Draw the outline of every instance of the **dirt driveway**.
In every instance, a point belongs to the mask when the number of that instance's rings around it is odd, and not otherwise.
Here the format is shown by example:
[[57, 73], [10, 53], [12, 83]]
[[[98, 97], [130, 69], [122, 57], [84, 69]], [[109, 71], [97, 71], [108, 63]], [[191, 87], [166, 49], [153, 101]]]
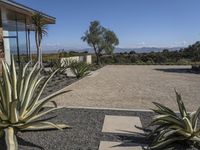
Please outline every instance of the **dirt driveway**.
[[73, 90], [72, 92], [56, 97], [55, 99], [60, 106], [81, 107], [104, 107], [108, 108], [143, 109], [148, 109], [153, 107], [152, 101], [156, 101], [171, 107], [177, 110], [175, 98], [174, 87], [182, 94], [183, 99], [187, 106], [188, 110], [192, 111], [196, 109], [200, 104], [200, 74], [196, 74], [188, 72], [189, 66], [150, 66], [128, 65], [110, 65], [102, 68], [98, 70], [91, 75], [65, 88], [65, 90]]

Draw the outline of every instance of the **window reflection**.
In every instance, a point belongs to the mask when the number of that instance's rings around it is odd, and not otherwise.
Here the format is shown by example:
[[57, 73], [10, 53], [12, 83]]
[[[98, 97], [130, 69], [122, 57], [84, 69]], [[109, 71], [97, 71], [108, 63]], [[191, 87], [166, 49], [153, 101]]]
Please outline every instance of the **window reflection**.
[[30, 38], [27, 36], [29, 36], [28, 31], [26, 20], [26, 18], [25, 16], [15, 12], [11, 11], [7, 11], [6, 14], [6, 16], [4, 16], [3, 23], [3, 31], [4, 39], [7, 44], [7, 46], [5, 46], [5, 51], [10, 51], [11, 54], [15, 56], [15, 60], [19, 63], [17, 64], [23, 63], [28, 61], [30, 57]]

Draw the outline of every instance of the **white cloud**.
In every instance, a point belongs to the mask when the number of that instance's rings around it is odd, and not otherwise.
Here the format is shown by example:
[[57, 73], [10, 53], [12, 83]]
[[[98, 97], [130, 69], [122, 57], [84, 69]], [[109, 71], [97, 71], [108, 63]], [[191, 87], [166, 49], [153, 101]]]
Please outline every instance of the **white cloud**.
[[143, 41], [137, 44], [139, 46], [146, 46], [146, 43]]
[[182, 40], [181, 45], [185, 46], [189, 44], [188, 43], [187, 41], [183, 41]]
[[173, 43], [172, 46], [175, 47], [182, 46], [180, 47], [184, 46], [182, 47], [189, 45], [189, 43], [188, 42], [183, 40], [184, 41], [178, 41]]

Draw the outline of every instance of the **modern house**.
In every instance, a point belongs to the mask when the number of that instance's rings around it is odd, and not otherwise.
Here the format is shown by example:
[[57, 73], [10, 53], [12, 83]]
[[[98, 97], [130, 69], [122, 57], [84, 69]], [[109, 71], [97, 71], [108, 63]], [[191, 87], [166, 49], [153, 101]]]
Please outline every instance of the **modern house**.
[[46, 14], [33, 9], [23, 5], [11, 0], [0, 0], [0, 59], [5, 59], [9, 65], [10, 61], [10, 57], [13, 53], [17, 62], [21, 62], [23, 58], [23, 60], [29, 60], [30, 58], [31, 52], [34, 50], [31, 48], [35, 47], [35, 39], [34, 26], [31, 18], [33, 14], [38, 13], [42, 14], [43, 15], [45, 24], [55, 24], [56, 19], [53, 17]]

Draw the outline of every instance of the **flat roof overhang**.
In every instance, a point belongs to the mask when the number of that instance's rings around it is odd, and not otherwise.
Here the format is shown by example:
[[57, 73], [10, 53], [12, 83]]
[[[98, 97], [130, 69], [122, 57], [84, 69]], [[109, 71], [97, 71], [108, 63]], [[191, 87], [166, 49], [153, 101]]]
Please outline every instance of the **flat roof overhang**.
[[41, 12], [31, 8], [18, 3], [11, 0], [0, 0], [0, 6], [2, 6], [8, 9], [18, 12], [22, 14], [24, 14], [30, 17], [35, 13], [41, 13], [39, 14], [43, 15], [45, 23], [48, 24], [55, 24], [56, 22], [56, 18]]

